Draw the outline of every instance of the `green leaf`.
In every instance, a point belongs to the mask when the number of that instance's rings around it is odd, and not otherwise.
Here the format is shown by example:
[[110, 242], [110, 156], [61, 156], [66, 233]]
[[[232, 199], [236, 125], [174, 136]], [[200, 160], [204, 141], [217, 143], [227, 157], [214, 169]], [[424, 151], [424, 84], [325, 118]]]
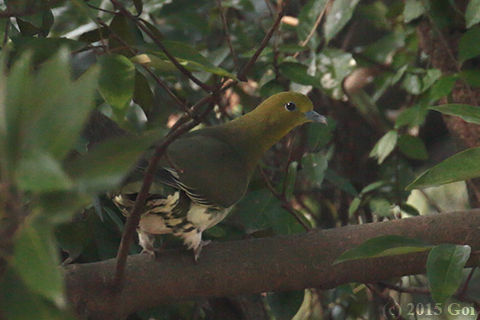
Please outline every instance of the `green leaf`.
[[417, 74], [407, 73], [404, 78], [403, 85], [404, 89], [410, 93], [416, 95], [420, 94], [422, 91], [423, 86], [422, 85], [422, 81], [421, 76]]
[[[194, 71], [202, 70], [210, 73], [225, 77], [228, 77], [232, 79], [237, 80], [236, 76], [221, 68], [216, 66], [207, 59], [193, 48], [183, 43], [175, 41], [162, 41], [163, 45], [166, 47], [167, 51], [177, 59], [179, 63], [183, 65], [187, 70]], [[166, 62], [171, 63], [167, 56], [162, 52], [151, 52], [147, 54], [149, 58], [152, 58], [152, 55], [157, 57]]]
[[286, 180], [287, 178], [286, 184], [285, 195], [287, 200], [289, 200], [292, 198], [294, 190], [296, 179], [298, 167], [298, 161], [294, 161], [289, 164]]
[[474, 26], [466, 32], [462, 36], [459, 43], [459, 59], [461, 63], [469, 59], [477, 57], [480, 53], [480, 43], [478, 40], [480, 37], [480, 26]]
[[71, 315], [69, 311], [60, 309], [42, 296], [30, 290], [22, 281], [22, 280], [13, 268], [9, 268], [0, 280], [0, 286], [2, 289], [0, 292], [0, 308], [2, 311], [2, 315], [5, 319], [12, 320], [38, 319], [39, 320], [66, 320], [75, 319], [73, 315]]
[[467, 7], [465, 14], [465, 18], [466, 24], [467, 29], [480, 22], [480, 0], [470, 0]]
[[413, 136], [409, 135], [401, 135], [399, 138], [397, 143], [400, 151], [408, 157], [412, 159], [420, 160], [424, 160], [428, 158], [428, 155], [424, 144], [422, 140], [418, 137]]
[[399, 128], [403, 126], [407, 126], [411, 127], [418, 126], [423, 124], [428, 113], [427, 107], [421, 104], [419, 104], [404, 110], [397, 118], [395, 124], [395, 129]]
[[325, 38], [327, 43], [340, 32], [343, 28], [350, 20], [357, 5], [360, 0], [335, 0], [333, 4], [327, 17], [324, 26], [324, 30]]
[[59, 160], [63, 159], [73, 147], [86, 120], [94, 105], [93, 100], [96, 86], [97, 68], [91, 68], [76, 81], [72, 82], [70, 78], [70, 69], [69, 52], [65, 48], [43, 65], [36, 79], [31, 99], [25, 107], [25, 123], [26, 127], [24, 141], [24, 148], [41, 148]]
[[31, 62], [31, 54], [26, 53], [13, 65], [8, 78], [4, 75], [7, 80], [6, 86], [4, 106], [5, 106], [5, 135], [6, 139], [3, 154], [6, 159], [6, 164], [5, 169], [12, 175], [18, 165], [22, 150], [19, 146], [23, 144], [24, 131], [27, 126], [24, 122], [27, 118], [24, 106], [28, 105], [33, 100], [32, 93], [34, 85], [33, 77], [30, 73], [32, 67]]
[[137, 12], [138, 15], [141, 15], [143, 11], [143, 0], [133, 0], [133, 3]]
[[403, 14], [405, 23], [408, 23], [418, 18], [424, 14], [429, 8], [429, 4], [426, 1], [422, 0], [406, 0]]
[[15, 243], [13, 261], [15, 269], [25, 283], [32, 291], [40, 294], [60, 307], [66, 307], [66, 300], [64, 294], [64, 287], [62, 271], [58, 267], [60, 262], [57, 253], [57, 249], [53, 241], [53, 233], [50, 227], [39, 223], [29, 223], [22, 226], [18, 233]]
[[462, 80], [464, 80], [468, 85], [476, 87], [480, 87], [480, 71], [478, 70], [467, 70], [463, 71], [459, 74]]
[[[308, 36], [312, 30], [318, 17], [325, 9], [328, 0], [310, 0], [303, 6], [298, 16], [299, 23], [297, 29], [298, 38], [302, 41], [306, 40]], [[314, 50], [318, 47], [319, 43], [318, 37], [315, 31], [315, 34], [309, 41], [307, 45]]]
[[130, 137], [122, 137], [116, 138], [99, 143], [86, 155], [78, 158], [66, 165], [66, 170], [79, 186], [79, 188], [88, 192], [96, 192], [109, 190], [118, 186], [119, 184], [140, 157], [153, 143], [159, 139], [158, 133], [152, 132], [140, 138]]
[[480, 177], [480, 166], [478, 165], [480, 162], [480, 147], [465, 150], [449, 158], [437, 165], [427, 170], [414, 181], [406, 187], [406, 190], [410, 190], [436, 186], [458, 181], [461, 181], [473, 178]]
[[463, 104], [447, 104], [443, 105], [429, 107], [429, 109], [437, 111], [448, 115], [457, 116], [470, 123], [480, 124], [480, 106], [474, 106]]
[[382, 257], [412, 253], [430, 250], [433, 247], [422, 240], [398, 235], [383, 235], [369, 239], [356, 247], [345, 252], [333, 263], [336, 264], [350, 260], [372, 258]]
[[440, 244], [432, 249], [428, 257], [426, 265], [427, 275], [432, 296], [437, 303], [443, 303], [456, 292], [460, 285], [462, 280], [462, 272], [469, 257], [471, 252], [471, 247], [467, 245]]
[[458, 77], [457, 75], [453, 75], [449, 76], [444, 76], [439, 79], [432, 86], [429, 92], [429, 97], [432, 102], [434, 102], [443, 97], [448, 96], [451, 92], [453, 88]]
[[20, 189], [25, 191], [42, 192], [49, 192], [67, 190], [73, 188], [73, 183], [63, 170], [60, 163], [53, 158], [47, 153], [37, 149], [30, 149], [22, 158], [16, 172], [16, 181]]
[[134, 90], [133, 99], [137, 104], [141, 106], [142, 110], [147, 114], [152, 109], [154, 101], [154, 96], [147, 79], [143, 74], [136, 70], [135, 73], [135, 85]]
[[279, 67], [280, 71], [290, 80], [296, 83], [304, 85], [310, 85], [315, 87], [319, 87], [319, 81], [316, 77], [310, 76], [307, 72], [308, 67], [300, 63], [287, 62], [283, 63]]
[[266, 300], [274, 317], [274, 319], [279, 320], [291, 320], [295, 315], [298, 311], [302, 303], [304, 298], [305, 292], [303, 289], [298, 291], [281, 292], [269, 293], [266, 296]]
[[442, 73], [440, 70], [436, 69], [427, 69], [426, 72], [425, 76], [422, 79], [422, 89], [421, 91], [422, 93], [429, 89], [442, 75]]
[[68, 47], [70, 51], [80, 50], [85, 44], [82, 42], [64, 38], [57, 38], [23, 37], [16, 37], [12, 39], [12, 40], [18, 52], [32, 52], [31, 61], [32, 64], [37, 65], [42, 62], [48, 59], [53, 55], [57, 53], [61, 48]]
[[348, 75], [356, 68], [356, 63], [351, 54], [343, 51], [342, 50], [326, 48], [317, 55], [317, 66], [319, 71], [320, 83], [324, 90], [335, 99], [339, 100], [343, 98], [344, 94], [342, 85], [345, 78]]
[[237, 205], [237, 213], [241, 218], [244, 224], [246, 232], [250, 234], [262, 230], [272, 229], [277, 234], [291, 234], [305, 231], [291, 215], [291, 214], [281, 207], [281, 203], [268, 189], [259, 189], [261, 190], [250, 191]]
[[325, 176], [325, 171], [328, 167], [328, 160], [326, 155], [319, 153], [314, 154], [310, 153], [304, 156], [301, 161], [302, 167], [302, 174], [306, 175], [306, 177], [311, 183], [311, 187], [320, 187], [322, 183]]
[[349, 207], [349, 211], [348, 209], [349, 215], [350, 217], [356, 212], [361, 204], [361, 198], [358, 196], [354, 198]]
[[398, 133], [394, 130], [390, 130], [378, 141], [369, 155], [371, 157], [378, 158], [378, 164], [381, 164], [395, 148], [397, 141]]
[[132, 62], [124, 56], [116, 54], [107, 54], [102, 56], [98, 60], [98, 64], [100, 67], [99, 82], [99, 92], [107, 103], [119, 110], [125, 111], [133, 97], [135, 82], [135, 68]]
[[272, 79], [274, 80], [269, 81], [263, 85], [260, 89], [260, 95], [263, 97], [269, 97], [272, 95], [285, 91], [285, 90], [281, 83], [276, 79]]
[[341, 189], [346, 192], [354, 196], [358, 195], [358, 192], [349, 180], [343, 177], [338, 175], [335, 171], [330, 168], [327, 168], [324, 173], [325, 175], [325, 179], [327, 180]]

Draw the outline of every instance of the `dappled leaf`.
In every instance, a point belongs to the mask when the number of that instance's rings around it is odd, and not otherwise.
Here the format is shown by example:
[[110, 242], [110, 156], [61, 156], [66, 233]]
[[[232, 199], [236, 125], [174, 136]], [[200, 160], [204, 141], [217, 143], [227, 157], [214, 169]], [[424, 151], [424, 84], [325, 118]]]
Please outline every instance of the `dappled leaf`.
[[480, 160], [480, 148], [472, 148], [464, 151], [460, 152], [437, 165], [427, 170], [414, 181], [406, 187], [406, 190], [410, 190], [436, 186], [458, 181], [466, 180], [473, 178], [480, 177], [480, 168], [478, 164]]
[[326, 21], [324, 25], [324, 30], [326, 41], [328, 42], [340, 32], [343, 28], [350, 20], [357, 5], [360, 0], [337, 0], [333, 2], [332, 7], [329, 12]]
[[372, 238], [353, 248], [343, 253], [335, 262], [335, 264], [350, 260], [372, 258], [382, 257], [405, 254], [430, 250], [433, 247], [422, 240], [405, 236], [395, 235], [384, 235]]
[[327, 48], [321, 51], [317, 56], [317, 66], [319, 71], [320, 83], [324, 90], [328, 93], [335, 99], [341, 99], [344, 95], [342, 85], [343, 81], [347, 75], [349, 75], [355, 68], [356, 63], [351, 54], [340, 50]]
[[460, 285], [462, 280], [462, 272], [470, 255], [471, 247], [467, 245], [442, 244], [433, 248], [430, 252], [426, 264], [427, 276], [429, 280], [429, 285], [432, 296], [437, 303], [443, 303], [456, 292]]

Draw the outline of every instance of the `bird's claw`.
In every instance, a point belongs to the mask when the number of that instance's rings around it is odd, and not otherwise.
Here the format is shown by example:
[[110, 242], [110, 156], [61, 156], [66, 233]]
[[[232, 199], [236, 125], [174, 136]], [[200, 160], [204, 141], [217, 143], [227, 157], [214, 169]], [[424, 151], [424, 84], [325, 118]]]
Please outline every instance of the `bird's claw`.
[[203, 248], [204, 247], [208, 245], [213, 241], [210, 240], [202, 240], [199, 245], [198, 247], [193, 250], [194, 252], [195, 263], [198, 263], [198, 259]]

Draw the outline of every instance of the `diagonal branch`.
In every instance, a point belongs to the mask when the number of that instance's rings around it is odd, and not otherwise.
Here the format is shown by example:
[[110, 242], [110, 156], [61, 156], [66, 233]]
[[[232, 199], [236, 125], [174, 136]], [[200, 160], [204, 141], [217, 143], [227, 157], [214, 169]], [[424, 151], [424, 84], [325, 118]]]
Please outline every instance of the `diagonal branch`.
[[241, 81], [246, 81], [246, 75], [249, 71], [269, 42], [275, 32], [278, 28], [284, 15], [285, 15], [290, 0], [287, 0], [283, 2], [282, 10], [278, 14], [272, 26], [263, 39], [259, 47], [252, 57], [241, 71], [237, 76]]
[[179, 62], [166, 48], [163, 44], [147, 26], [140, 22], [140, 20], [132, 14], [117, 0], [110, 0], [119, 11], [126, 17], [132, 20], [144, 33], [148, 35], [151, 39], [160, 49], [168, 58], [175, 66], [179, 71], [205, 91], [209, 93], [214, 89], [201, 81], [197, 78], [189, 71], [182, 66]]

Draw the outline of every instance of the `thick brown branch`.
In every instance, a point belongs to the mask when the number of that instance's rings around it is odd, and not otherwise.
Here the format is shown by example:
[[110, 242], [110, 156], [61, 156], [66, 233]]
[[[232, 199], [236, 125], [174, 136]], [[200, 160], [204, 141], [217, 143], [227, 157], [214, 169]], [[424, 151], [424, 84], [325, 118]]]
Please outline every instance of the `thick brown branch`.
[[[179, 249], [166, 251], [155, 261], [146, 255], [129, 256], [123, 292], [115, 296], [110, 294], [108, 288], [110, 276], [115, 268], [115, 260], [64, 267], [68, 296], [78, 313], [90, 319], [112, 319], [124, 316], [132, 312], [154, 306], [165, 302], [273, 291], [297, 290], [312, 287], [326, 289], [350, 282], [371, 283], [405, 275], [425, 273], [426, 252], [374, 259], [349, 261], [333, 266], [333, 262], [344, 252], [372, 237], [388, 234], [403, 235], [422, 239], [432, 244], [449, 243], [470, 245], [473, 252], [480, 250], [480, 209], [467, 211], [439, 214], [385, 222], [360, 225], [294, 235], [223, 243], [214, 243], [206, 247], [198, 264], [194, 263], [191, 252]], [[470, 259], [469, 265], [473, 265], [474, 259]]]

